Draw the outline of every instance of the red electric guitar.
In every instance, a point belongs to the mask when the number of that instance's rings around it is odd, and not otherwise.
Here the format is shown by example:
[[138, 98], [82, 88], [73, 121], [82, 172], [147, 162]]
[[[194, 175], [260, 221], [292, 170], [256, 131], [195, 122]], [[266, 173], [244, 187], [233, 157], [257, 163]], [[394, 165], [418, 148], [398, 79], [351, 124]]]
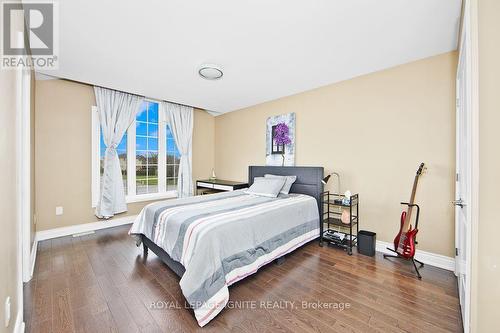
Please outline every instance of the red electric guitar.
[[414, 201], [419, 178], [424, 168], [424, 163], [421, 163], [416, 173], [414, 180], [413, 187], [408, 205], [407, 211], [403, 211], [401, 215], [401, 226], [399, 232], [396, 236], [394, 240], [394, 248], [398, 254], [408, 259], [413, 257], [415, 253], [415, 239], [418, 229], [412, 228], [411, 224], [411, 220], [412, 212], [414, 207]]
[[[421, 163], [416, 173], [409, 203], [401, 203], [407, 205], [407, 210], [402, 212], [400, 223], [400, 229], [394, 240], [394, 250], [387, 248], [398, 255], [395, 256], [384, 254], [384, 258], [389, 257], [404, 258], [412, 261], [416, 270], [418, 278], [421, 279], [421, 277], [415, 262], [418, 262], [422, 266], [424, 264], [414, 258], [416, 241], [415, 240], [418, 229], [419, 206], [414, 203], [415, 196], [419, 178], [423, 171], [426, 164]], [[417, 208], [415, 228], [412, 228], [411, 221], [412, 213], [414, 208]]]

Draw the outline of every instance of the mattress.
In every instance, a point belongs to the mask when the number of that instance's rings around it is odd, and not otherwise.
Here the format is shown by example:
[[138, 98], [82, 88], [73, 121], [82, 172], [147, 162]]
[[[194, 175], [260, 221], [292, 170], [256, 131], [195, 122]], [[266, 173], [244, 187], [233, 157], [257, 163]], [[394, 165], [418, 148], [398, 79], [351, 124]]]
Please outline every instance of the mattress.
[[180, 284], [183, 294], [193, 310], [199, 325], [204, 326], [222, 310], [229, 300], [229, 291], [228, 286], [255, 272], [262, 266], [312, 240], [319, 237], [319, 215], [317, 202], [313, 197], [301, 194], [294, 194], [272, 198], [246, 194], [244, 189], [236, 191], [157, 202], [147, 205], [137, 217], [130, 230], [130, 235], [144, 235], [165, 251], [172, 259], [181, 263], [185, 269]]

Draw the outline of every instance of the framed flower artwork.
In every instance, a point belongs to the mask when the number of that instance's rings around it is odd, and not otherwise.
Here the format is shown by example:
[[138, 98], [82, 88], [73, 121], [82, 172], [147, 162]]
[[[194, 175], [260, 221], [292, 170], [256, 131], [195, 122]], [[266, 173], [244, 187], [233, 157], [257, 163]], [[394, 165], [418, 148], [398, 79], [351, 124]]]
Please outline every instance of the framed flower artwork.
[[295, 166], [295, 112], [286, 114], [270, 117], [267, 119], [266, 134], [266, 165], [279, 166]]

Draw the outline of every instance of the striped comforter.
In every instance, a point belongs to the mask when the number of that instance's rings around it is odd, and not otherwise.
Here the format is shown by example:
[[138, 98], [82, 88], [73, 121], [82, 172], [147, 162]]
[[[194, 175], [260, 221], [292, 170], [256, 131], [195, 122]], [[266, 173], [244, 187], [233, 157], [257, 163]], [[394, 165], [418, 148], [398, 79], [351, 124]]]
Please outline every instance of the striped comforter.
[[222, 310], [229, 300], [228, 286], [255, 272], [262, 266], [319, 236], [319, 215], [316, 200], [312, 197], [299, 194], [292, 194], [286, 197], [270, 198], [246, 194], [245, 190], [156, 202], [144, 207], [128, 233], [133, 234], [143, 234], [164, 250], [175, 260], [181, 263], [186, 270], [179, 283], [185, 298], [193, 308], [199, 325], [204, 326]]

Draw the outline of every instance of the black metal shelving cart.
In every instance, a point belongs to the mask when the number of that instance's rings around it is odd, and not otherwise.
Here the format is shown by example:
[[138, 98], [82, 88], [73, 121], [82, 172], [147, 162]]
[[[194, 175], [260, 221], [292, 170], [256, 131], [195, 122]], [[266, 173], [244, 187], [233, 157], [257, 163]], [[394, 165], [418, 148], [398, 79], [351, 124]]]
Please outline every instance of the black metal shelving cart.
[[[344, 195], [332, 193], [330, 191], [322, 192], [322, 203], [323, 209], [322, 226], [320, 244], [324, 241], [328, 242], [328, 244], [340, 247], [346, 250], [349, 255], [352, 255], [352, 250], [357, 244], [357, 236], [359, 229], [359, 195], [357, 194], [351, 195], [349, 204], [343, 204], [342, 201]], [[348, 213], [348, 219], [349, 223], [343, 223], [341, 217], [344, 210]], [[353, 236], [353, 228], [355, 228], [355, 233]]]

